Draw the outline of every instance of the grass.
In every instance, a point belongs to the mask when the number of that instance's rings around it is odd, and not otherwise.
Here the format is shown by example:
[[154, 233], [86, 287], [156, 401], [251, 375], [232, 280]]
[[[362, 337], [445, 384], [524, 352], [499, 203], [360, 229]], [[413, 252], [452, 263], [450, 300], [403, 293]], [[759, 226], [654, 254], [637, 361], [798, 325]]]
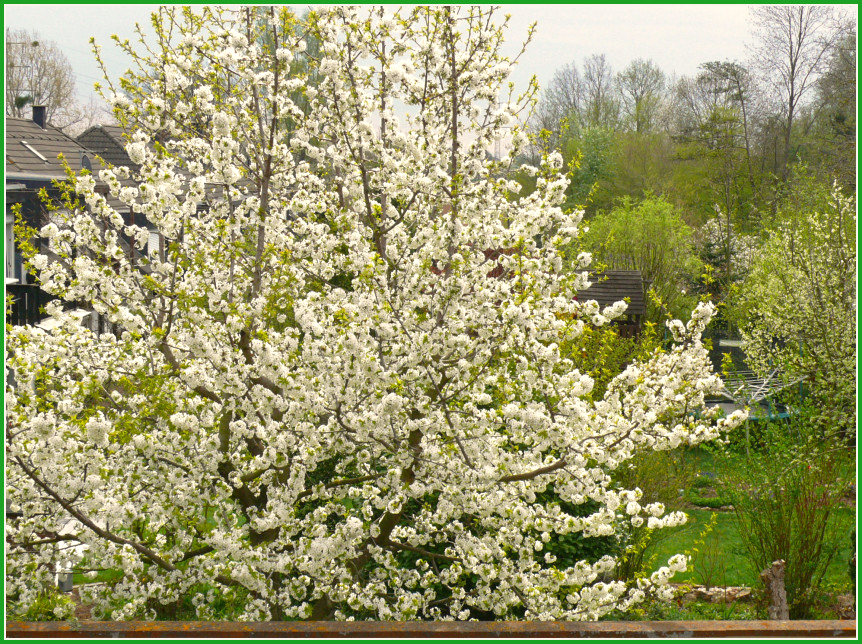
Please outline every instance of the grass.
[[[718, 480], [727, 466], [733, 467], [733, 462], [705, 449], [692, 449], [685, 452], [687, 467], [695, 474], [687, 482], [681, 498], [689, 504], [685, 510], [690, 520], [683, 526], [660, 531], [648, 555], [651, 571], [665, 564], [673, 554], [684, 553], [693, 555], [693, 564], [687, 572], [677, 574], [672, 581], [708, 585], [759, 586], [759, 571], [753, 570], [744, 553], [744, 545], [740, 537], [735, 514], [732, 510], [717, 511], [716, 508], [729, 505], [729, 501], [721, 498]], [[838, 531], [839, 549], [830, 563], [825, 578], [826, 584], [842, 586], [850, 584], [848, 562], [851, 552], [850, 531], [855, 523], [855, 510], [848, 507], [841, 507], [835, 513], [828, 530]], [[712, 518], [714, 526], [707, 532], [707, 525]]]
[[[691, 570], [676, 575], [672, 581], [684, 583], [706, 584], [704, 577], [708, 577], [712, 585], [743, 586], [754, 586], [759, 584], [759, 571], [753, 571], [743, 553], [744, 547], [740, 538], [735, 515], [732, 511], [718, 512], [707, 510], [688, 510], [689, 521], [683, 526], [668, 529], [668, 535], [655, 548], [651, 556], [655, 557], [655, 567], [663, 565], [674, 554], [691, 552], [712, 515], [716, 515], [716, 527], [703, 539], [704, 543], [695, 554]], [[837, 516], [831, 528], [846, 533], [846, 537], [840, 540], [841, 546], [830, 563], [825, 576], [827, 583], [839, 584], [850, 583], [848, 563], [851, 552], [849, 533], [855, 520], [855, 512], [847, 507], [837, 510]]]
[[[715, 512], [708, 510], [691, 510], [687, 512], [689, 519], [685, 525], [668, 529], [668, 535], [656, 547], [652, 556], [656, 559], [655, 566], [662, 566], [672, 555], [680, 553], [692, 553], [693, 560], [689, 570], [676, 575], [672, 581], [700, 584], [738, 586], [742, 585], [751, 586], [756, 583], [743, 554], [743, 546], [739, 536], [735, 517], [732, 512]], [[705, 532], [707, 523], [715, 515], [715, 527], [707, 534], [700, 536]], [[698, 540], [703, 540], [697, 553], [692, 552]]]
[[[741, 457], [737, 460], [702, 449], [686, 450], [681, 456], [690, 475], [680, 487], [678, 498], [669, 500], [671, 509], [683, 509], [690, 518], [685, 525], [657, 532], [647, 552], [645, 570], [651, 572], [664, 565], [673, 554], [687, 553], [690, 563], [687, 571], [675, 575], [672, 581], [676, 583], [704, 585], [719, 588], [727, 586], [745, 586], [753, 589], [751, 600], [717, 605], [699, 601], [686, 603], [679, 599], [672, 602], [650, 601], [624, 615], [610, 616], [617, 619], [683, 620], [688, 619], [766, 619], [766, 606], [758, 570], [749, 562], [735, 512], [729, 506], [732, 501], [722, 498], [722, 476], [734, 481], [732, 474], [745, 472], [745, 462]], [[818, 591], [809, 600], [809, 618], [834, 619], [840, 615], [838, 596], [853, 592], [849, 564], [853, 547], [850, 536], [856, 517], [855, 509], [844, 503], [834, 510], [827, 525], [827, 542], [837, 543], [838, 547], [832, 556]], [[661, 489], [664, 483], [661, 478], [654, 480], [648, 476], [642, 483]], [[843, 473], [855, 480], [855, 470]]]
[[[754, 571], [744, 555], [735, 515], [731, 512], [716, 512], [708, 510], [693, 510], [688, 512], [689, 520], [686, 525], [669, 529], [667, 537], [655, 546], [652, 569], [664, 565], [669, 557], [680, 552], [693, 554], [688, 571], [674, 575], [673, 582], [706, 585], [720, 588], [726, 586], [744, 586], [754, 588], [753, 602], [737, 602], [726, 605], [697, 602], [690, 603], [650, 601], [622, 616], [618, 615], [617, 619], [650, 620], [716, 620], [765, 619], [765, 604], [757, 591], [761, 586], [759, 571]], [[851, 553], [850, 531], [855, 523], [855, 511], [849, 508], [840, 508], [831, 524], [829, 530], [838, 530], [840, 547], [831, 560], [812, 610], [812, 619], [837, 619], [837, 596], [853, 592], [848, 564]], [[705, 537], [701, 537], [714, 516], [714, 526]]]
[[73, 585], [110, 582], [121, 580], [123, 576], [122, 570], [111, 569], [99, 570], [94, 578], [89, 577], [84, 573], [73, 573]]
[[737, 602], [726, 604], [716, 604], [700, 601], [688, 603], [655, 601], [648, 601], [629, 611], [622, 613], [614, 611], [600, 621], [690, 621], [713, 620], [750, 620], [763, 619], [757, 607], [749, 603]]

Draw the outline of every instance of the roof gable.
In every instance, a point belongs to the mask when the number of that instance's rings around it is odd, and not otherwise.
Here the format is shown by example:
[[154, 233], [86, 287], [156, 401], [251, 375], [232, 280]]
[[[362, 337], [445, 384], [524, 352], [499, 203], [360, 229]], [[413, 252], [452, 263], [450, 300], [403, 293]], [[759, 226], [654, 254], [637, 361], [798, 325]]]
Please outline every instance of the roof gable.
[[77, 137], [78, 142], [92, 150], [108, 163], [114, 166], [124, 166], [137, 170], [137, 165], [133, 164], [125, 149], [126, 140], [121, 127], [113, 125], [95, 125]]

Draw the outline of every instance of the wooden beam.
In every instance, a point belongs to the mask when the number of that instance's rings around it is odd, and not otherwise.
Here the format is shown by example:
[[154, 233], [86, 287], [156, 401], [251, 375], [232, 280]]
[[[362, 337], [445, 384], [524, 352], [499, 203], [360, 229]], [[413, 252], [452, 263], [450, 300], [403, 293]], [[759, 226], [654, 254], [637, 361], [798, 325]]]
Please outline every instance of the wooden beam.
[[99, 637], [122, 638], [244, 638], [248, 637], [309, 638], [489, 638], [493, 637], [516, 638], [679, 638], [747, 638], [764, 637], [787, 638], [856, 638], [856, 620], [814, 620], [754, 621], [659, 621], [625, 622], [378, 622], [371, 621], [351, 622], [128, 622], [7, 622], [6, 638], [94, 638]]

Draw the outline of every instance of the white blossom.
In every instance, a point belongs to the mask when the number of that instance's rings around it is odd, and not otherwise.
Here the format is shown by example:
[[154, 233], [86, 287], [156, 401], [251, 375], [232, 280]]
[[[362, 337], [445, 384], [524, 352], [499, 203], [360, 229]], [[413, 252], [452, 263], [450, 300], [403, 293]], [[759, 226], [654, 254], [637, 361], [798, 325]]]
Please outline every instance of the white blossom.
[[[43, 287], [62, 301], [49, 306], [50, 328], [13, 327], [6, 342], [16, 386], [7, 388], [7, 492], [24, 511], [9, 537], [55, 532], [73, 507], [87, 564], [123, 572], [117, 583], [82, 586], [82, 596], [103, 619], [142, 619], [150, 606], [187, 596], [200, 617], [209, 619], [215, 596], [243, 602], [241, 619], [473, 619], [479, 611], [502, 618], [590, 620], [658, 594], [685, 561], [680, 557], [639, 583], [608, 582], [617, 563], [611, 555], [562, 565], [554, 553], [560, 536], [616, 537], [634, 524], [661, 530], [686, 520], [656, 504], [640, 506], [640, 490], [613, 490], [610, 475], [640, 452], [711, 440], [742, 422], [741, 414], [722, 420], [703, 401], [719, 387], [699, 337], [714, 310], [699, 306], [688, 322], [671, 322], [675, 346], [629, 365], [593, 400], [594, 379], [576, 369], [560, 347], [626, 311], [623, 302], [605, 308], [575, 299], [587, 282], [588, 255], [562, 259], [580, 233], [582, 213], [562, 209], [567, 182], [558, 153], [534, 167], [538, 187], [530, 194], [509, 191], [514, 156], [489, 165], [484, 153], [532, 96], [503, 98], [512, 61], [501, 55], [502, 31], [480, 16], [485, 7], [402, 7], [396, 20], [385, 10], [333, 6], [319, 9], [311, 26], [321, 54], [297, 58], [312, 65], [310, 77], [285, 65], [305, 49], [305, 41], [281, 23], [280, 9], [160, 8], [159, 21], [175, 37], [152, 42], [139, 60], [148, 72], [112, 103], [119, 121], [133, 127], [126, 149], [137, 169], [115, 169], [99, 178], [136, 213], [130, 225], [90, 175], [74, 181], [84, 207], [42, 232], [53, 254], [31, 258]], [[51, 560], [51, 544], [7, 560], [7, 586], [25, 607], [39, 598], [30, 574]], [[62, 302], [87, 302], [111, 331], [97, 334], [63, 310]], [[459, 88], [459, 139], [453, 141], [451, 88]], [[144, 257], [123, 244], [148, 242], [152, 230], [161, 242]], [[458, 79], [448, 76], [452, 57], [461, 65]]]

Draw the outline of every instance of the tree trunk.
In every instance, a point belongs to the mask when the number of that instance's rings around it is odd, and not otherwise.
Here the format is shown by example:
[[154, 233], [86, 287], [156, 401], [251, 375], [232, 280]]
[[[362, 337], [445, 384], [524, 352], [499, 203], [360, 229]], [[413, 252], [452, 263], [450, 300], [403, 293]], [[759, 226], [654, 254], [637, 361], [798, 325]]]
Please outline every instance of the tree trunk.
[[760, 577], [764, 584], [769, 598], [768, 618], [771, 620], [789, 620], [789, 611], [784, 583], [785, 568], [785, 564], [784, 560], [779, 560], [774, 562], [770, 568], [766, 569], [760, 573]]

